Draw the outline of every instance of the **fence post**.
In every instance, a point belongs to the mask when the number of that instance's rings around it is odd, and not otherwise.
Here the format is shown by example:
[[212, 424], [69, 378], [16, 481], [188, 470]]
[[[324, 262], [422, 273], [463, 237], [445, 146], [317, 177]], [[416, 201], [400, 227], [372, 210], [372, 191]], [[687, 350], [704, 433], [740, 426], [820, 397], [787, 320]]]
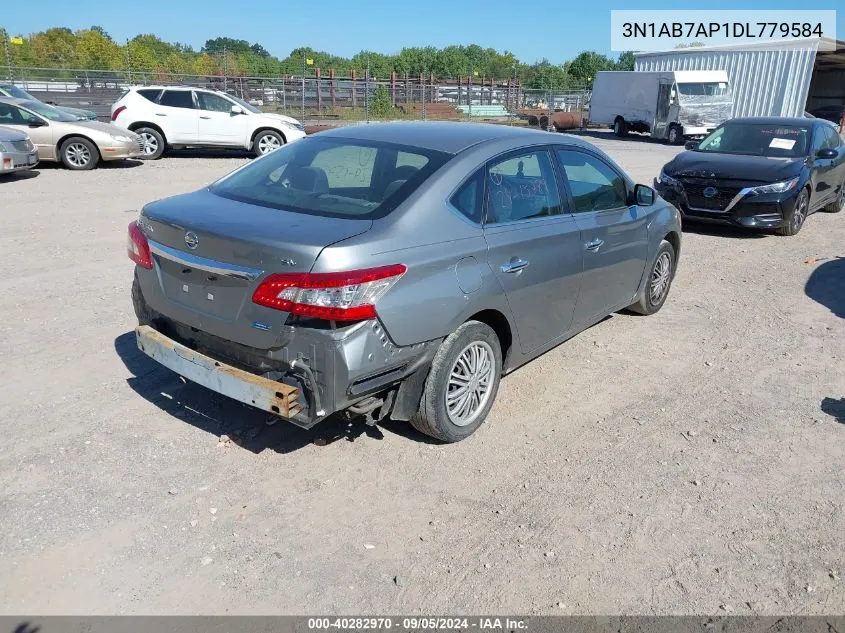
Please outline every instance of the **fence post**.
[[425, 73], [420, 73], [420, 82], [422, 90], [422, 119], [426, 121], [426, 88]]
[[336, 106], [336, 83], [335, 72], [334, 68], [329, 69], [330, 77], [330, 93], [332, 109], [334, 110]]
[[305, 75], [306, 63], [305, 58], [303, 55], [302, 64], [301, 92], [301, 120], [305, 120]]
[[318, 67], [316, 67], [315, 72], [315, 79], [317, 95], [318, 109], [318, 114], [322, 114], [322, 105], [321, 82], [321, 69]]
[[4, 52], [7, 62], [7, 78], [10, 82], [13, 79], [11, 54], [9, 44], [8, 34], [4, 29]]
[[394, 108], [396, 105], [396, 71], [392, 69], [391, 74], [391, 102]]
[[356, 107], [356, 70], [353, 68], [351, 71], [351, 94], [352, 108], [355, 109]]
[[365, 120], [368, 124], [369, 120], [369, 87], [370, 73], [369, 62], [367, 62], [367, 66], [365, 72]]

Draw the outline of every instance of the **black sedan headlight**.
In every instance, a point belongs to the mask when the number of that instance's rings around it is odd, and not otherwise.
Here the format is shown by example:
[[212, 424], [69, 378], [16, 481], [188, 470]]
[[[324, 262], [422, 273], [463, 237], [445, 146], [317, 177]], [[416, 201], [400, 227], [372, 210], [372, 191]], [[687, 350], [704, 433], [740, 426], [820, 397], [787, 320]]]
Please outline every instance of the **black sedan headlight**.
[[670, 176], [666, 172], [662, 168], [657, 178], [657, 183], [667, 186], [675, 187], [680, 185], [678, 180]]

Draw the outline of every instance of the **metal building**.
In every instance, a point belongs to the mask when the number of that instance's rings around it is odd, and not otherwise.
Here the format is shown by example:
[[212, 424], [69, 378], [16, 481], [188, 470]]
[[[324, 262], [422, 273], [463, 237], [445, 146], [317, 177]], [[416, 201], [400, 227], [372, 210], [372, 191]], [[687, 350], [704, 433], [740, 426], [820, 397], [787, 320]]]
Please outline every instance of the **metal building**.
[[716, 70], [726, 70], [731, 83], [734, 100], [733, 116], [802, 116], [804, 112], [826, 105], [845, 103], [845, 40], [827, 41], [835, 44], [835, 51], [819, 50], [820, 39], [814, 38], [766, 45], [764, 49], [757, 44], [728, 46], [694, 47], [635, 54], [635, 71]]

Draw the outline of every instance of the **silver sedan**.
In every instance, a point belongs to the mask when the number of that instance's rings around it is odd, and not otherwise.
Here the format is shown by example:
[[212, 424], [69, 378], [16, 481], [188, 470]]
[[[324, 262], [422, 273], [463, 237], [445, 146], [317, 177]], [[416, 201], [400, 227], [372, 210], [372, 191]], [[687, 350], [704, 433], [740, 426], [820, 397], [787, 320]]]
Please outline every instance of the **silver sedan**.
[[28, 137], [25, 133], [10, 128], [0, 127], [0, 175], [31, 169], [39, 163], [37, 151]]

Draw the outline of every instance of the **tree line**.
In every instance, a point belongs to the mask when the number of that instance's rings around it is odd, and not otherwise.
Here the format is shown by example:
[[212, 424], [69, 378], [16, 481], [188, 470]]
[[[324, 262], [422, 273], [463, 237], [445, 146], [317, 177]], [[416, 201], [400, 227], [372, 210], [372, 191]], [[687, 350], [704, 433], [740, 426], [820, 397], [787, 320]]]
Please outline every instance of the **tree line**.
[[111, 71], [153, 72], [208, 76], [215, 75], [273, 77], [311, 73], [318, 67], [325, 73], [334, 68], [337, 77], [349, 76], [354, 68], [361, 77], [367, 68], [373, 78], [386, 79], [394, 72], [414, 76], [431, 74], [440, 79], [472, 76], [487, 79], [519, 79], [526, 88], [559, 89], [589, 85], [596, 72], [603, 70], [634, 70], [634, 53], [627, 52], [614, 59], [593, 51], [583, 51], [571, 60], [556, 64], [545, 58], [530, 64], [520, 61], [509, 51], [499, 51], [474, 44], [442, 47], [406, 47], [394, 55], [364, 50], [348, 58], [306, 47], [295, 48], [285, 59], [272, 56], [261, 44], [225, 37], [210, 38], [199, 51], [179, 42], [167, 42], [152, 34], [140, 34], [122, 44], [115, 41], [101, 26], [74, 31], [63, 27], [52, 28], [23, 37], [10, 34], [0, 26], [0, 67], [19, 66], [46, 68], [72, 68]]

